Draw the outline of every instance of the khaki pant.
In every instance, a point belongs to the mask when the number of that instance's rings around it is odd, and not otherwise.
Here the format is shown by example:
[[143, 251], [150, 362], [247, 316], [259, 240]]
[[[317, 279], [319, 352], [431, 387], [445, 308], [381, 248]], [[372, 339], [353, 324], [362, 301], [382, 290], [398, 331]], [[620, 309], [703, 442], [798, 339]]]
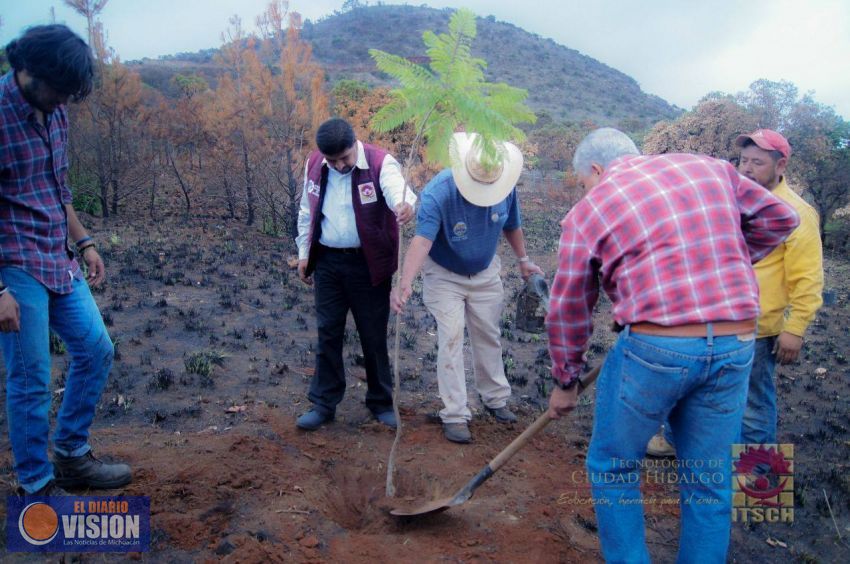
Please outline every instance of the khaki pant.
[[494, 409], [505, 406], [512, 391], [504, 373], [499, 324], [504, 293], [500, 275], [501, 262], [497, 254], [487, 269], [471, 277], [454, 273], [440, 266], [428, 257], [423, 265], [423, 301], [436, 320], [438, 328], [437, 376], [439, 393], [445, 406], [440, 415], [443, 423], [456, 423], [470, 421], [472, 414], [468, 407], [463, 355], [464, 326], [466, 325], [471, 345], [475, 386], [486, 406]]

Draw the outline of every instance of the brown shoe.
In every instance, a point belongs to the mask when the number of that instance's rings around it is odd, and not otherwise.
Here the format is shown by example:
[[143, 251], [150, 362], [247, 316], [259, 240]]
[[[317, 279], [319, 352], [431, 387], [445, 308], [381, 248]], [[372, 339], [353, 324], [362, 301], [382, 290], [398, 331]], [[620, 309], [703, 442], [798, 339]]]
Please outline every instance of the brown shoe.
[[87, 487], [95, 489], [111, 489], [121, 487], [131, 482], [132, 476], [130, 467], [122, 463], [109, 464], [95, 458], [90, 450], [87, 454], [77, 457], [66, 457], [56, 454], [54, 458], [54, 474], [57, 485], [63, 488], [76, 488]]
[[472, 438], [466, 422], [461, 423], [443, 423], [443, 429], [446, 439], [452, 442], [464, 444], [470, 443]]

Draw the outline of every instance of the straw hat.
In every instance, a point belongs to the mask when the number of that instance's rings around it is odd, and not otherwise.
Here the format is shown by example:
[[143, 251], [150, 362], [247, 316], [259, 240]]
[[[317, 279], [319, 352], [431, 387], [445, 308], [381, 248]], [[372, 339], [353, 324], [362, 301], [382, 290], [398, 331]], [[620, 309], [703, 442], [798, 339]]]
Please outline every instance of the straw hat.
[[481, 148], [473, 146], [479, 134], [460, 132], [454, 134], [450, 144], [451, 166], [453, 178], [463, 198], [474, 205], [485, 207], [494, 205], [505, 199], [515, 186], [523, 168], [523, 156], [516, 146], [508, 142], [499, 143], [499, 151], [502, 157], [500, 165], [486, 169], [481, 162]]

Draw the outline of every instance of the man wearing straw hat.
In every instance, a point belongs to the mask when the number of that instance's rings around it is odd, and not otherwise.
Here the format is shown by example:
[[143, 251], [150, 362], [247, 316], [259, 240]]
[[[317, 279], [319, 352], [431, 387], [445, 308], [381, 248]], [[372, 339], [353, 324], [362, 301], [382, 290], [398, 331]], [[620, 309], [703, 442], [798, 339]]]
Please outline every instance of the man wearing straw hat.
[[497, 157], [489, 162], [482, 151], [483, 145], [478, 134], [461, 132], [454, 135], [451, 144], [452, 167], [436, 175], [422, 192], [416, 232], [405, 258], [398, 287], [391, 297], [391, 305], [396, 312], [400, 312], [412, 293], [412, 283], [421, 268], [424, 277], [423, 292], [424, 303], [436, 320], [438, 327], [437, 375], [439, 392], [445, 407], [440, 411], [445, 437], [452, 442], [467, 443], [472, 440], [468, 425], [472, 415], [468, 407], [463, 357], [464, 325], [468, 332], [471, 344], [475, 384], [485, 406], [500, 423], [516, 422], [516, 417], [506, 405], [512, 391], [505, 375], [501, 352], [499, 321], [501, 317], [504, 292], [500, 276], [501, 262], [496, 251], [502, 233], [516, 254], [523, 279], [542, 271], [527, 257], [515, 185], [523, 167], [523, 158], [518, 148], [510, 143], [497, 143]]

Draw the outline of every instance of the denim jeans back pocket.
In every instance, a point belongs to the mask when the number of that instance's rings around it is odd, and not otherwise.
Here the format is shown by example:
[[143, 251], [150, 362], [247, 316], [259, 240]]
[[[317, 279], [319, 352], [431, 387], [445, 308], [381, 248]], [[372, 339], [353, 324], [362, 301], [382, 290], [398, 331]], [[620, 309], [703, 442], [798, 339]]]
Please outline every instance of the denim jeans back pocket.
[[651, 419], [660, 419], [666, 416], [675, 404], [687, 372], [687, 368], [673, 365], [672, 359], [656, 358], [664, 355], [644, 351], [639, 355], [633, 350], [625, 349], [622, 367], [622, 379], [619, 398], [637, 413]]
[[753, 346], [743, 349], [741, 354], [731, 357], [716, 370], [712, 370], [713, 386], [710, 393], [707, 397], [707, 402], [720, 413], [731, 413], [743, 409], [747, 399], [749, 377], [753, 363]]

